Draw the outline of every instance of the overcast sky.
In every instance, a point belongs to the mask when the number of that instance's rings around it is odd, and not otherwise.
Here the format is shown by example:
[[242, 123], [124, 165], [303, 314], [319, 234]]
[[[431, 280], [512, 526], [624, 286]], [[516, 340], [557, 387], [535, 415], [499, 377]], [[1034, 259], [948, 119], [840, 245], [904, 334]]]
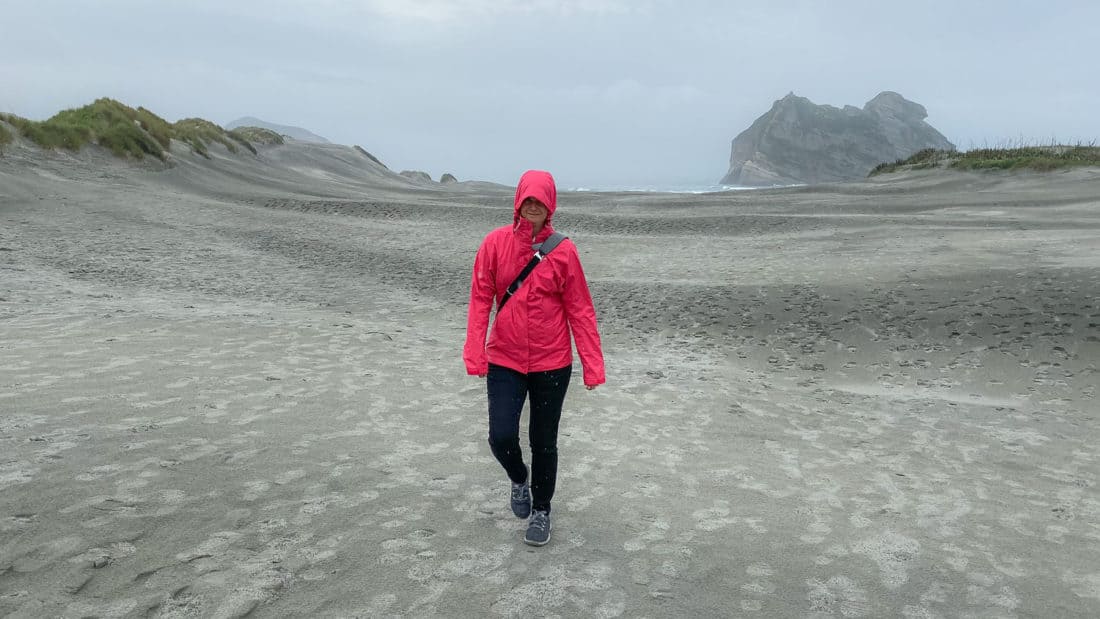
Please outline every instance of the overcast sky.
[[893, 90], [927, 107], [930, 123], [961, 148], [1018, 141], [1092, 141], [1100, 139], [1099, 2], [834, 1], [548, 0], [271, 0], [103, 1], [0, 0], [0, 110], [38, 120], [105, 95], [155, 112], [171, 121], [196, 115], [224, 125], [243, 115], [306, 128], [335, 142], [361, 145], [395, 170], [414, 169], [512, 184], [525, 168], [552, 170], [562, 187], [713, 184], [727, 171], [730, 141], [789, 91], [823, 104], [861, 106], [880, 91]]

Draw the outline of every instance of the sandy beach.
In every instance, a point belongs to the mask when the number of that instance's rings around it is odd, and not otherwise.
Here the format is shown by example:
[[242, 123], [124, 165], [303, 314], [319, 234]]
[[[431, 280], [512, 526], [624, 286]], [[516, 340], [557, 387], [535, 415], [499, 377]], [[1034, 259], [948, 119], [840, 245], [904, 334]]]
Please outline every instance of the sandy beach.
[[126, 163], [94, 150], [48, 154], [15, 144], [0, 156], [0, 615], [19, 617], [461, 616], [660, 617], [1084, 617], [1100, 615], [1100, 405], [1100, 169], [1017, 174], [907, 173], [847, 184], [700, 195], [562, 193], [553, 224], [576, 242], [589, 278], [602, 331], [609, 382], [594, 392], [572, 388], [563, 412], [553, 542], [538, 550], [522, 544], [524, 524], [507, 509], [507, 479], [488, 450], [484, 382], [465, 375], [461, 357], [470, 266], [483, 234], [511, 220], [511, 189], [475, 183], [421, 187], [365, 165], [345, 147], [267, 146], [255, 160], [212, 150], [214, 161], [177, 153], [174, 167]]

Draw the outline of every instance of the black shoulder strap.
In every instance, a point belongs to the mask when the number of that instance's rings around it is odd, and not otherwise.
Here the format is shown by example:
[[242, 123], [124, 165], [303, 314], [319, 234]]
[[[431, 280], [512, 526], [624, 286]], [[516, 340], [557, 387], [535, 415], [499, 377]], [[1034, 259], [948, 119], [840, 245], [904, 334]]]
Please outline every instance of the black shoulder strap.
[[539, 244], [533, 244], [532, 248], [535, 252], [533, 256], [516, 278], [509, 286], [505, 293], [502, 297], [497, 306], [497, 316], [505, 304], [519, 289], [526, 278], [541, 261], [547, 255], [563, 241], [569, 237], [559, 232], [554, 232], [545, 240]]

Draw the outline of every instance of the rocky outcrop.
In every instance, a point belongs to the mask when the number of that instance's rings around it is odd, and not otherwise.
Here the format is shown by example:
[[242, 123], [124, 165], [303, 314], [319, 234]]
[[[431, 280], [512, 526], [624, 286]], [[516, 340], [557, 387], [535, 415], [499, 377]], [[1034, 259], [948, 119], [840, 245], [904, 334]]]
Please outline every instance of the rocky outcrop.
[[949, 149], [955, 148], [942, 134], [923, 120], [928, 116], [924, 107], [906, 99], [897, 93], [886, 91], [871, 99], [862, 109], [850, 105], [841, 109], [827, 105], [817, 105], [792, 93], [774, 103], [771, 109], [733, 140], [729, 171], [720, 183], [728, 185], [759, 186], [843, 181], [864, 178], [877, 164], [903, 159], [924, 148]]
[[458, 182], [457, 178], [451, 173], [444, 173], [441, 177], [439, 182], [442, 184], [449, 184]]

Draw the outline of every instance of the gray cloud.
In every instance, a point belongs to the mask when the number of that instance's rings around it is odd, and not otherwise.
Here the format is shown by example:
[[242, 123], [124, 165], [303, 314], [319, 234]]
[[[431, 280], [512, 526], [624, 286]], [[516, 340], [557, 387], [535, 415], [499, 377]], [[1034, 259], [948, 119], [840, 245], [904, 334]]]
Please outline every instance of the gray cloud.
[[393, 167], [510, 182], [528, 166], [552, 169], [563, 186], [708, 183], [723, 175], [731, 139], [790, 90], [820, 103], [861, 105], [881, 90], [895, 90], [927, 107], [930, 122], [961, 147], [1021, 140], [1094, 140], [1100, 136], [1094, 110], [1100, 98], [1090, 46], [1100, 9], [1090, 2], [953, 3], [936, 0], [902, 7], [880, 2], [782, 2], [743, 6], [725, 2], [329, 0], [318, 2], [61, 2], [44, 0], [0, 3], [8, 27], [0, 43], [0, 109], [38, 119], [104, 95], [151, 108], [170, 120], [199, 115], [223, 124], [245, 114], [305, 127], [338, 142], [362, 144]]

